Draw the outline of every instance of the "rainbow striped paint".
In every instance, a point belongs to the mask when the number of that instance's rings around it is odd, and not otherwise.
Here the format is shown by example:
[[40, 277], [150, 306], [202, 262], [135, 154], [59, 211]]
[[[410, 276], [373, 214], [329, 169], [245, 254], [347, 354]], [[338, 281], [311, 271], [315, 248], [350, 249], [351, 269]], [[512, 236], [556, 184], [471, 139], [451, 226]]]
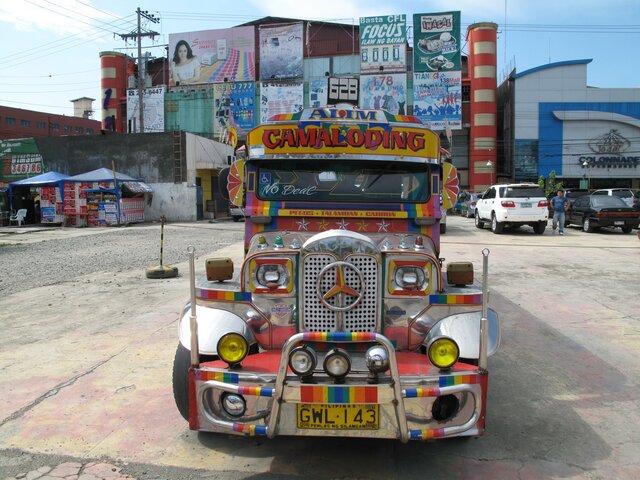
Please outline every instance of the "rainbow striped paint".
[[367, 332], [308, 332], [303, 334], [303, 341], [328, 342], [367, 342], [376, 341], [377, 333]]
[[429, 296], [429, 303], [432, 305], [478, 305], [482, 304], [482, 294], [457, 295], [453, 294], [447, 295], [434, 294]]
[[275, 391], [275, 388], [261, 387], [238, 386], [237, 394], [246, 395], [265, 397], [272, 397]]
[[346, 386], [308, 386], [304, 385], [300, 387], [301, 401], [303, 403], [345, 404], [374, 404], [378, 402], [378, 388], [375, 386], [356, 386], [352, 387]]
[[439, 376], [439, 388], [445, 387], [466, 384], [481, 384], [481, 375], [451, 375], [449, 376]]
[[251, 425], [251, 424], [235, 422], [233, 425], [233, 430], [236, 432], [242, 433], [249, 436], [267, 436], [267, 426], [261, 425]]
[[427, 429], [409, 430], [409, 438], [412, 440], [424, 440], [436, 438], [440, 438], [445, 436], [445, 431], [443, 427], [438, 429]]
[[239, 375], [234, 373], [218, 372], [203, 370], [196, 370], [196, 374], [195, 379], [198, 381], [209, 381], [213, 380], [225, 383], [230, 383], [235, 384], [239, 383]]
[[209, 300], [227, 301], [236, 302], [250, 302], [252, 299], [252, 294], [249, 292], [243, 292], [227, 291], [215, 290], [200, 288], [196, 288], [196, 296], [199, 298]]
[[404, 398], [408, 398], [436, 397], [441, 395], [439, 388], [416, 388], [414, 389], [408, 389], [404, 390]]

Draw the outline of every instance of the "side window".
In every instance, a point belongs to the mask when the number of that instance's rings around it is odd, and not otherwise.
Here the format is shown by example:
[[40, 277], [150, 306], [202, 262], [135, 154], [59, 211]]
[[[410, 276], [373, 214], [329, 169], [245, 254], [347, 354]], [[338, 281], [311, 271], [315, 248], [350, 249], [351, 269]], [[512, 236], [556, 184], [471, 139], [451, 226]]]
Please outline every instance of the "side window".
[[579, 198], [575, 200], [575, 207], [584, 207], [587, 203], [587, 198], [585, 197], [579, 197]]
[[495, 188], [491, 187], [487, 192], [484, 197], [484, 199], [492, 199], [496, 197], [496, 192]]

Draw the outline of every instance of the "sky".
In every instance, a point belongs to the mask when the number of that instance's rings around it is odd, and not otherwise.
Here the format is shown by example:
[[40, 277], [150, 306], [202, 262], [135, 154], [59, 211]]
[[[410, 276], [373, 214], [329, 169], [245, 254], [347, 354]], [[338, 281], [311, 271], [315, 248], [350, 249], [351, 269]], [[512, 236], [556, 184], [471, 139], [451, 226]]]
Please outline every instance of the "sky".
[[[220, 0], [194, 1], [140, 0], [136, 3], [125, 0], [1, 0], [0, 5], [0, 65], [0, 105], [73, 116], [72, 99], [83, 97], [94, 98], [95, 119], [100, 120], [100, 51], [117, 51], [138, 57], [134, 40], [125, 41], [118, 35], [136, 32], [136, 7], [158, 18], [159, 23], [143, 22], [143, 29], [156, 31], [159, 36], [143, 39], [143, 51], [157, 57], [164, 55], [169, 34], [232, 27], [267, 16], [327, 21], [358, 25], [360, 16], [406, 14], [409, 27], [414, 13], [430, 13], [461, 10], [463, 37], [468, 24], [487, 21], [498, 23], [498, 83], [515, 68], [517, 72], [554, 62], [582, 59], [593, 59], [586, 69], [588, 86], [604, 88], [640, 88], [640, 63], [637, 58], [637, 47], [640, 43], [640, 0], [435, 0], [429, 1], [389, 0], [323, 0], [319, 2], [296, 0]], [[469, 53], [463, 41], [463, 54]]]

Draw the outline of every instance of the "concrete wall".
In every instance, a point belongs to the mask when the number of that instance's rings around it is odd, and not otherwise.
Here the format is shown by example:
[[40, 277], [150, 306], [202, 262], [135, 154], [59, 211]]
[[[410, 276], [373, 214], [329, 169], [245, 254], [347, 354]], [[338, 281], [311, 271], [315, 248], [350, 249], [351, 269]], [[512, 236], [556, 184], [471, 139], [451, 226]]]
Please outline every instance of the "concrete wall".
[[145, 205], [145, 221], [158, 221], [161, 215], [165, 215], [166, 220], [170, 222], [190, 222], [196, 220], [196, 187], [188, 187], [186, 183], [177, 184], [161, 183], [151, 183], [150, 186], [154, 189], [154, 193], [151, 202]]

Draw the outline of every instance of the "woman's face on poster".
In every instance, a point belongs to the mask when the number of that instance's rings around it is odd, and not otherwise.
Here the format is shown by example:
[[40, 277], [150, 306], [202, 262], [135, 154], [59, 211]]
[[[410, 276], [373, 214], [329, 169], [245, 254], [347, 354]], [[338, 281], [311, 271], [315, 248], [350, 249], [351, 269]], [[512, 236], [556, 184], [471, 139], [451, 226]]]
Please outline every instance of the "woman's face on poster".
[[180, 59], [180, 63], [185, 62], [183, 61], [187, 60], [187, 48], [185, 45], [181, 45], [178, 49], [178, 58]]

